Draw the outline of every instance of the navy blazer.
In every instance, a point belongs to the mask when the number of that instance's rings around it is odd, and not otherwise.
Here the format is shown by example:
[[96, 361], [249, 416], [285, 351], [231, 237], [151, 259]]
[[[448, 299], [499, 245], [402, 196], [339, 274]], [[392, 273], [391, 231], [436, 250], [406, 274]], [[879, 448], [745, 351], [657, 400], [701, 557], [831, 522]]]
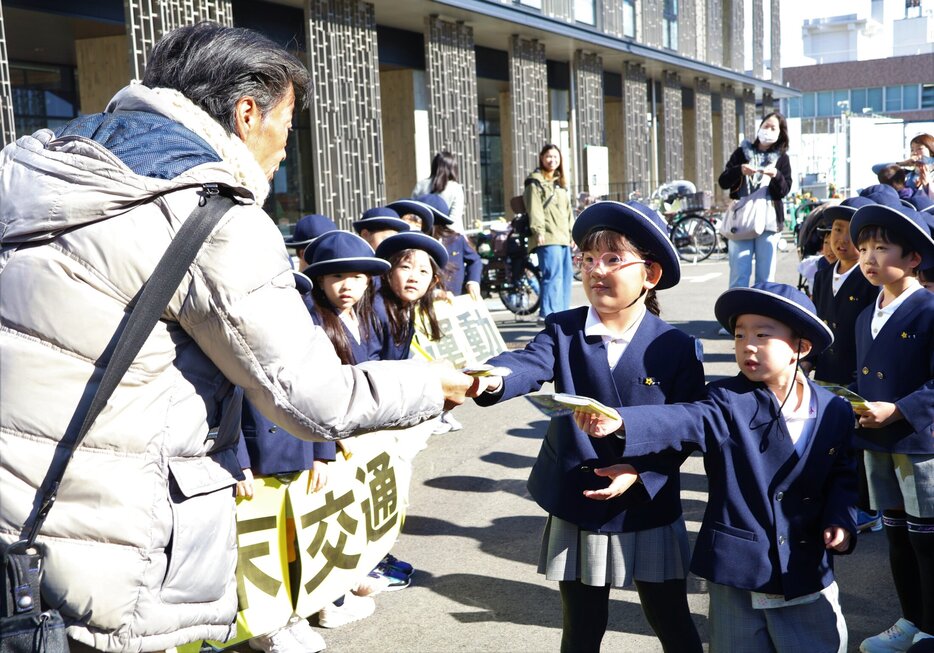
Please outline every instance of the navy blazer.
[[482, 259], [464, 235], [455, 232], [453, 235], [445, 236], [440, 239], [449, 256], [449, 261], [443, 272], [444, 281], [446, 290], [454, 295], [464, 294], [466, 282], [470, 281], [479, 283], [481, 278], [483, 268]]
[[[587, 306], [548, 315], [544, 329], [522, 350], [510, 351], [490, 359], [488, 364], [507, 367], [513, 372], [504, 378], [501, 394], [485, 393], [475, 400], [484, 406], [541, 389], [542, 384], [554, 380], [556, 391], [590, 397], [610, 406], [672, 403], [697, 399], [703, 395], [704, 381], [702, 354], [698, 341], [648, 312], [614, 369], [610, 371], [602, 338], [584, 336]], [[584, 498], [583, 490], [606, 488], [609, 479], [596, 476], [590, 469], [622, 462], [622, 444], [615, 438], [593, 439], [578, 429], [571, 416], [552, 418], [528, 482], [528, 490], [545, 511], [590, 531], [605, 532], [637, 531], [670, 524], [681, 515], [679, 469], [687, 453], [670, 452], [624, 460], [638, 469], [642, 484], [621, 496], [605, 502]]]
[[934, 454], [934, 294], [921, 288], [907, 298], [896, 310], [873, 340], [870, 329], [875, 303], [859, 315], [856, 325], [857, 349], [857, 392], [869, 401], [894, 402], [904, 418], [878, 429], [858, 428], [854, 440], [857, 447], [876, 451], [909, 454]]
[[790, 599], [821, 590], [833, 581], [832, 557], [823, 544], [823, 529], [835, 525], [847, 529], [853, 539], [848, 554], [855, 544], [856, 467], [851, 446], [853, 415], [849, 403], [808, 380], [817, 406], [816, 424], [802, 457], [796, 453], [774, 395], [761, 383], [753, 383], [742, 375], [709, 384], [708, 399], [694, 404], [624, 408], [620, 412], [625, 424], [625, 454], [645, 455], [671, 447], [681, 449], [702, 448], [710, 495], [690, 566], [695, 574], [720, 584], [745, 590], [781, 594]]
[[861, 311], [873, 303], [878, 294], [878, 289], [866, 280], [857, 264], [834, 296], [832, 291], [833, 265], [818, 270], [815, 276], [813, 298], [817, 314], [833, 332], [835, 342], [816, 358], [814, 378], [821, 381], [825, 381], [847, 386], [856, 380], [856, 320]]

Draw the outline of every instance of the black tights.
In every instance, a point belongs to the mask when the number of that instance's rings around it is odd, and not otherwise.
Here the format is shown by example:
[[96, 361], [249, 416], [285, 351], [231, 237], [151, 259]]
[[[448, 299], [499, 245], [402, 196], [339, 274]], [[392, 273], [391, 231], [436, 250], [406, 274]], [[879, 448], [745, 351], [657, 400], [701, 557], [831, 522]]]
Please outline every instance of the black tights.
[[894, 583], [904, 617], [925, 633], [934, 634], [934, 518], [919, 518], [908, 515], [903, 511], [893, 510], [884, 510], [885, 530], [889, 545], [890, 564]]
[[[685, 580], [681, 579], [659, 583], [635, 582], [645, 616], [661, 642], [665, 653], [698, 653], [702, 650], [699, 636], [688, 609]], [[609, 586], [598, 587], [586, 585], [578, 580], [559, 582], [563, 611], [563, 628], [561, 646], [561, 653], [598, 653], [608, 624]]]

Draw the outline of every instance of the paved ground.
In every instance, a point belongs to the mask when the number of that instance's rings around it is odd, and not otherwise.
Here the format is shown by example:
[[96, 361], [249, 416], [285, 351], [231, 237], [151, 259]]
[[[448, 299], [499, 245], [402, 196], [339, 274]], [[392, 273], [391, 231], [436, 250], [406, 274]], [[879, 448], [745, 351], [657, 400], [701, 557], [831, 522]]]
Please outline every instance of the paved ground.
[[[456, 412], [465, 430], [433, 437], [416, 461], [409, 516], [393, 553], [417, 567], [411, 588], [378, 596], [376, 615], [338, 630], [321, 630], [331, 651], [412, 653], [470, 651], [503, 652], [555, 651], [559, 648], [561, 615], [557, 585], [546, 581], [535, 572], [544, 513], [529, 497], [525, 485], [546, 423], [528, 403], [520, 398], [485, 410], [469, 404]], [[850, 650], [856, 651], [860, 640], [887, 628], [900, 616], [888, 571], [884, 534], [874, 533], [861, 537], [855, 554], [840, 559], [837, 567], [843, 606], [850, 631]], [[660, 294], [662, 317], [704, 340], [708, 380], [735, 374], [731, 341], [717, 336], [712, 303], [726, 287], [727, 264], [722, 259], [685, 267], [681, 285]], [[610, 624], [603, 651], [661, 651], [644, 619], [634, 592], [614, 590], [611, 595]], [[706, 480], [700, 458], [690, 458], [682, 469], [683, 503], [690, 532], [697, 533], [706, 498]], [[702, 638], [706, 639], [707, 603], [703, 579], [689, 578], [690, 604]], [[496, 313], [504, 338], [515, 344], [529, 339], [536, 331], [534, 323], [516, 323], [507, 312]], [[779, 280], [796, 284], [797, 255], [792, 250], [779, 254]], [[575, 288], [575, 302], [584, 303], [582, 290]]]

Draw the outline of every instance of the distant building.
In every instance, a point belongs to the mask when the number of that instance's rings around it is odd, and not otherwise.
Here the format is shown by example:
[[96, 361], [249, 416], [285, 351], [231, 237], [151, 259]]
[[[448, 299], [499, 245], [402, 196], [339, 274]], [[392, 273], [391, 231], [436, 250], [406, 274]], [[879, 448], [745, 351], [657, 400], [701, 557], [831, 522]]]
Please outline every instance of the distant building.
[[4, 142], [39, 128], [60, 126], [80, 113], [101, 111], [113, 93], [143, 71], [150, 45], [171, 27], [205, 19], [256, 29], [297, 52], [312, 70], [315, 87], [311, 110], [298, 115], [285, 162], [276, 177], [267, 210], [283, 226], [305, 213], [322, 212], [346, 225], [366, 208], [409, 194], [417, 179], [426, 176], [432, 153], [445, 148], [456, 154], [467, 193], [468, 224], [505, 213], [511, 196], [519, 193], [543, 143], [555, 142], [564, 149], [574, 193], [601, 187], [610, 197], [625, 199], [632, 190], [647, 195], [661, 182], [688, 177], [701, 189], [714, 190], [716, 175], [742, 135], [754, 131], [763, 112], [794, 92], [781, 82], [779, 0], [323, 0], [0, 0], [0, 127]]

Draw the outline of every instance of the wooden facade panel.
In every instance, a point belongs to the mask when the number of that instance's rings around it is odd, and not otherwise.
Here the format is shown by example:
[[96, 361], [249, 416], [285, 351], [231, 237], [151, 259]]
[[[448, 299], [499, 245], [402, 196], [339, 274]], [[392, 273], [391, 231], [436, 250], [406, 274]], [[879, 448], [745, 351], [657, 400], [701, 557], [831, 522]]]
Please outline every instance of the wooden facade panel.
[[695, 176], [693, 180], [698, 190], [713, 191], [714, 187], [713, 116], [710, 83], [705, 79], [699, 78], [695, 81], [694, 94], [694, 133], [695, 151], [694, 172]]
[[508, 198], [523, 191], [524, 180], [528, 173], [537, 166], [539, 151], [548, 138], [549, 129], [548, 110], [547, 73], [544, 45], [536, 40], [529, 40], [513, 35], [510, 40], [509, 58], [510, 78], [510, 111], [511, 159], [510, 163], [511, 177], [504, 196]]
[[15, 131], [12, 92], [10, 81], [9, 65], [2, 8], [0, 3], [0, 147], [7, 145], [15, 140]]
[[682, 91], [679, 77], [677, 73], [670, 71], [664, 71], [662, 79], [662, 110], [663, 142], [661, 146], [662, 163], [661, 170], [662, 178], [659, 182], [665, 182], [684, 178], [684, 154], [682, 144], [683, 123], [682, 106]]
[[624, 168], [622, 181], [625, 187], [629, 187], [647, 197], [651, 194], [651, 137], [648, 119], [649, 107], [646, 68], [637, 62], [625, 62], [623, 70], [623, 97], [622, 104], [624, 140], [625, 147], [623, 156]]

